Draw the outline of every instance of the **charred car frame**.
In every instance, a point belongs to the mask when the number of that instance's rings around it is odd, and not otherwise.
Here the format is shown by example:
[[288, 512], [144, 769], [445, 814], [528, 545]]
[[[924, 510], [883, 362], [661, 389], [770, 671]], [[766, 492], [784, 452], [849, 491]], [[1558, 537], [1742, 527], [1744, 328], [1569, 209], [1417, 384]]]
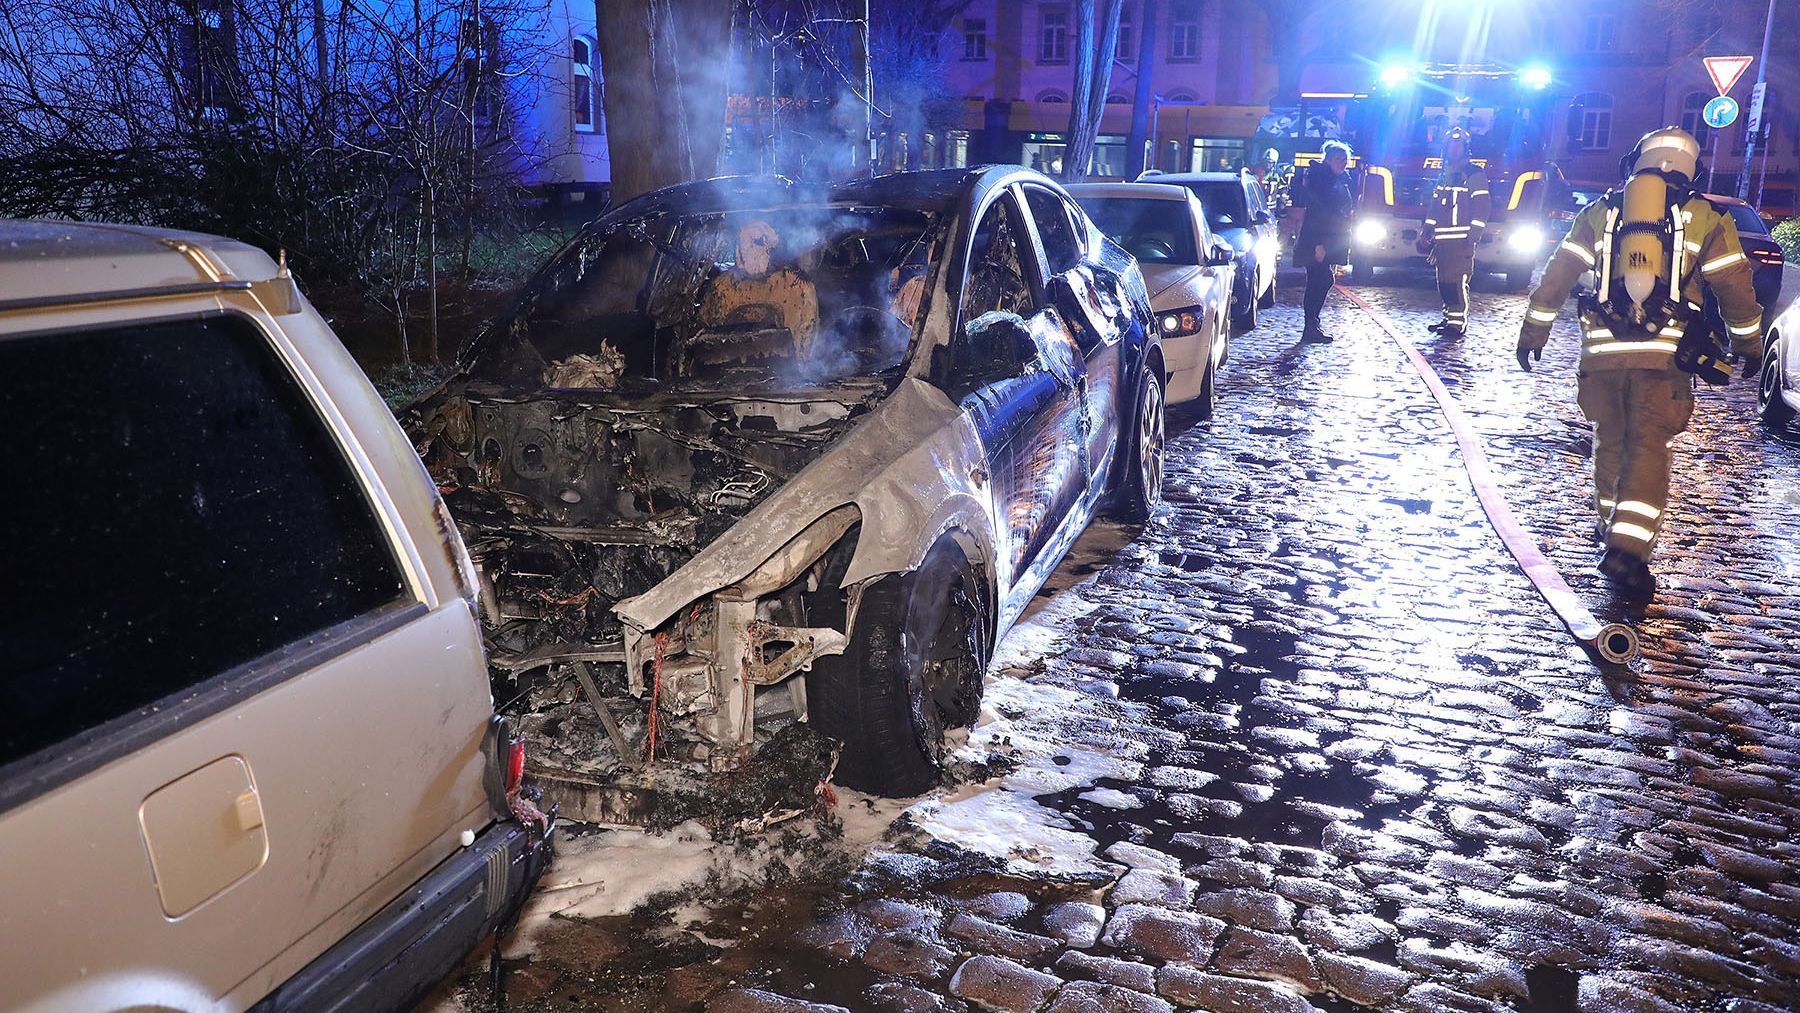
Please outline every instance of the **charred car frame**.
[[[471, 345], [453, 379], [402, 414], [475, 557], [498, 700], [562, 686], [561, 701], [592, 725], [569, 686], [578, 681], [606, 732], [580, 767], [610, 777], [639, 773], [645, 755], [699, 761], [716, 772], [738, 768], [782, 726], [800, 720], [844, 744], [837, 781], [883, 794], [918, 794], [938, 779], [944, 729], [974, 721], [988, 654], [1104, 500], [1141, 518], [1160, 498], [1165, 371], [1140, 271], [1050, 179], [1024, 169], [994, 168], [901, 174], [823, 188], [770, 179], [721, 179], [663, 189], [627, 203], [590, 225], [527, 284], [515, 306]], [[606, 700], [640, 700], [616, 714]]]

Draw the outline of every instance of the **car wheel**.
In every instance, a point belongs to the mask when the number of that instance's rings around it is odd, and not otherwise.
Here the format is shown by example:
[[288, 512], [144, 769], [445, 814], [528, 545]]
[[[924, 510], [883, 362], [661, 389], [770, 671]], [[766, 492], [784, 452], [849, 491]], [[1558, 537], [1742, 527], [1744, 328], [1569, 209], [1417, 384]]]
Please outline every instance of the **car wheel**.
[[1251, 286], [1247, 283], [1241, 296], [1234, 292], [1231, 302], [1231, 316], [1233, 328], [1240, 332], [1247, 332], [1255, 329], [1258, 321], [1258, 301]]
[[1373, 265], [1363, 261], [1354, 261], [1351, 266], [1351, 279], [1354, 284], [1361, 286], [1370, 284], [1374, 281], [1375, 269]]
[[1263, 309], [1269, 309], [1275, 307], [1277, 299], [1277, 282], [1272, 278], [1266, 292], [1262, 295], [1258, 301], [1258, 306]]
[[1764, 355], [1759, 380], [1758, 398], [1760, 415], [1764, 423], [1774, 429], [1783, 429], [1793, 423], [1797, 414], [1784, 395], [1785, 380], [1782, 361], [1784, 341], [1778, 333], [1770, 341]]
[[[1147, 368], [1140, 372], [1139, 394], [1132, 427], [1126, 430], [1132, 443], [1126, 449], [1127, 473], [1120, 489], [1117, 512], [1128, 522], [1146, 521], [1162, 499], [1163, 465], [1165, 442], [1165, 405], [1162, 379]], [[1212, 370], [1209, 364], [1203, 383], [1202, 400], [1210, 397]]]
[[809, 722], [815, 729], [845, 743], [833, 780], [843, 786], [886, 797], [909, 797], [923, 793], [941, 781], [945, 729], [970, 725], [977, 718], [990, 646], [987, 582], [952, 543], [940, 542], [917, 571], [880, 578], [864, 589], [845, 653], [817, 660], [806, 676]]
[[1511, 291], [1522, 291], [1530, 288], [1533, 276], [1531, 267], [1512, 269], [1506, 272], [1506, 283]]

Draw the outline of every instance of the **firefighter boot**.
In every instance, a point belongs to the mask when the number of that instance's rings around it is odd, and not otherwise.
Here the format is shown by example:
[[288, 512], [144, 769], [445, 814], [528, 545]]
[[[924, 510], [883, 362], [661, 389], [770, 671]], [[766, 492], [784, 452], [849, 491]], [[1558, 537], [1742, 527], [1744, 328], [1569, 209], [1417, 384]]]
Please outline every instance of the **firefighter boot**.
[[1609, 547], [1603, 553], [1599, 563], [1599, 571], [1630, 601], [1647, 602], [1654, 597], [1657, 587], [1655, 578], [1646, 561], [1618, 548]]

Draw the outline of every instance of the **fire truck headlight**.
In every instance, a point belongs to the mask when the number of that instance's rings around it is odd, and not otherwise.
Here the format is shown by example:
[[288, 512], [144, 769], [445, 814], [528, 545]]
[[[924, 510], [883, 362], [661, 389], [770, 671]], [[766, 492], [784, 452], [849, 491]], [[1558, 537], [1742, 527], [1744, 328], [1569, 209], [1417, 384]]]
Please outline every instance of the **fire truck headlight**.
[[1383, 87], [1390, 88], [1398, 87], [1408, 82], [1412, 79], [1414, 72], [1413, 67], [1403, 64], [1392, 64], [1382, 68], [1377, 79]]
[[1526, 225], [1509, 231], [1506, 240], [1508, 247], [1514, 252], [1520, 254], [1533, 254], [1542, 249], [1545, 241], [1544, 233], [1539, 227]]
[[1380, 222], [1372, 220], [1364, 220], [1357, 223], [1354, 230], [1354, 237], [1357, 244], [1363, 246], [1373, 246], [1381, 243], [1388, 238], [1388, 228]]
[[1552, 73], [1548, 66], [1540, 65], [1532, 65], [1523, 69], [1520, 74], [1520, 82], [1527, 87], [1537, 90], [1542, 90], [1548, 87], [1552, 82]]

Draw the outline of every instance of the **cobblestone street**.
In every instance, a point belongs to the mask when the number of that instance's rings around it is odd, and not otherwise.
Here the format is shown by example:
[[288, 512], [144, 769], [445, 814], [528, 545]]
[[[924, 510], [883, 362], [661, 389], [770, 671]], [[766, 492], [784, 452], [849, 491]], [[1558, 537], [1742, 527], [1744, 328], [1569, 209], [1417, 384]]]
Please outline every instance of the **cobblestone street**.
[[[1481, 514], [1443, 416], [1389, 337], [1339, 294], [1326, 313], [1334, 344], [1299, 346], [1298, 284], [1289, 283], [1281, 305], [1233, 343], [1216, 420], [1172, 417], [1165, 509], [1143, 530], [1098, 526], [1001, 653], [987, 693], [995, 727], [974, 732], [965, 754], [1050, 743], [1049, 762], [917, 807], [839, 887], [771, 894], [677, 939], [658, 966], [619, 972], [606, 951], [559, 956], [549, 941], [510, 972], [514, 1007], [563, 1009], [1144, 1011], [1559, 1010], [1794, 1010], [1800, 1007], [1800, 455], [1755, 426], [1753, 387], [1702, 388], [1692, 431], [1678, 441], [1674, 507], [1655, 562], [1663, 589], [1637, 623], [1646, 651], [1639, 671], [1602, 678], [1529, 584]], [[1422, 348], [1480, 430], [1509, 500], [1572, 585], [1604, 620], [1626, 618], [1593, 571], [1587, 429], [1575, 405], [1576, 334], [1567, 313], [1535, 374], [1520, 373], [1512, 355], [1524, 297], [1477, 291], [1467, 339], [1435, 340], [1433, 291], [1388, 281], [1358, 291]], [[1078, 855], [964, 847], [946, 826], [1009, 833], [984, 799], [1014, 795]]]

